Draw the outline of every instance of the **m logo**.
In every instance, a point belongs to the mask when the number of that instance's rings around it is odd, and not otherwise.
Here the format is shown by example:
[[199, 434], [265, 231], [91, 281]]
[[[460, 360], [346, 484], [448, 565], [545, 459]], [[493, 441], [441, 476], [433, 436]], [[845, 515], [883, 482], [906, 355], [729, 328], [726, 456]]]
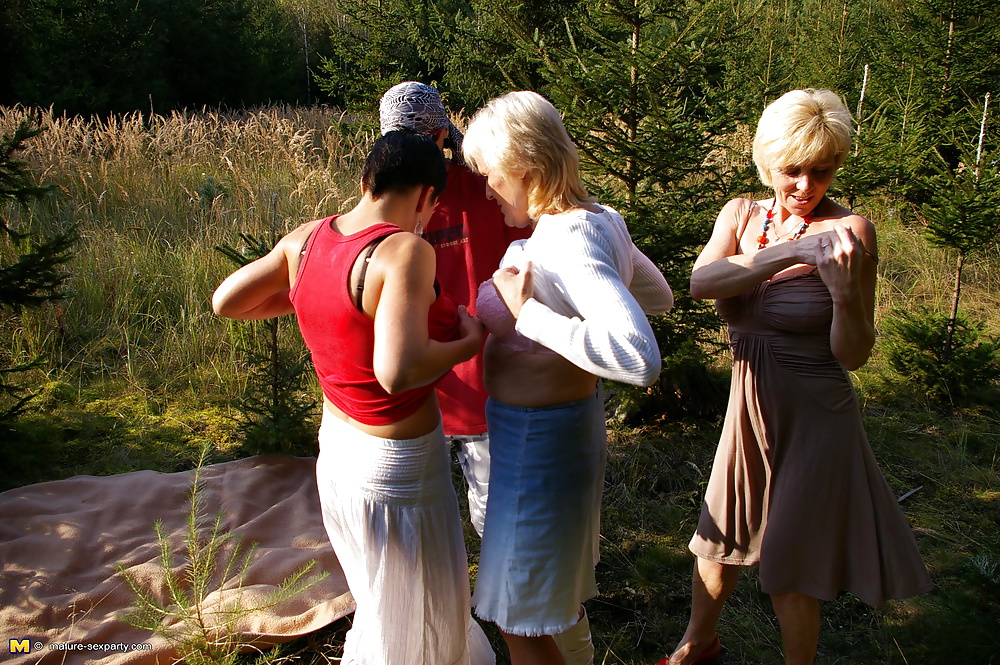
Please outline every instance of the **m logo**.
[[9, 653], [13, 654], [20, 653], [31, 653], [31, 644], [29, 639], [9, 639]]

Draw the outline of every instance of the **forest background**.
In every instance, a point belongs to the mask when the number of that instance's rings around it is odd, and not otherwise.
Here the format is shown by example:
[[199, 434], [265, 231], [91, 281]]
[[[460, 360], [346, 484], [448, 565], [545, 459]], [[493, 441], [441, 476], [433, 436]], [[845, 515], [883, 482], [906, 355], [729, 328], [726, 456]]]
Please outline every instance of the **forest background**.
[[[695, 523], [721, 422], [728, 382], [725, 334], [709, 303], [692, 302], [686, 290], [691, 265], [723, 203], [734, 195], [765, 196], [749, 160], [749, 141], [763, 106], [791, 88], [824, 86], [840, 94], [858, 122], [857, 143], [831, 194], [877, 224], [880, 246], [877, 322], [880, 335], [871, 363], [854, 374], [873, 447], [913, 526], [938, 588], [933, 594], [873, 610], [847, 595], [825, 607], [820, 663], [1000, 662], [994, 638], [1000, 630], [1000, 397], [1000, 319], [998, 127], [989, 97], [1000, 87], [1000, 8], [994, 0], [688, 0], [673, 2], [622, 0], [498, 2], [494, 0], [7, 0], [0, 11], [0, 129], [7, 140], [0, 161], [19, 166], [39, 189], [2, 187], [0, 254], [0, 410], [5, 411], [0, 489], [77, 474], [190, 469], [206, 444], [217, 461], [262, 451], [315, 454], [316, 392], [294, 324], [225, 322], [211, 315], [208, 296], [226, 274], [299, 223], [351, 207], [361, 158], [377, 134], [377, 100], [392, 83], [416, 79], [437, 85], [460, 125], [482, 102], [511, 89], [538, 89], [559, 107], [581, 152], [587, 185], [604, 201], [622, 211], [639, 246], [658, 262], [678, 294], [678, 307], [654, 323], [665, 361], [661, 380], [648, 392], [613, 386], [610, 460], [604, 512], [600, 597], [589, 604], [600, 663], [653, 663], [674, 644], [686, 621], [690, 556], [684, 548]], [[721, 627], [730, 662], [778, 662], [781, 641], [766, 599], [752, 574], [745, 575]], [[318, 662], [336, 652], [339, 627], [300, 645], [296, 660]], [[40, 255], [54, 277], [31, 294], [10, 287]]]

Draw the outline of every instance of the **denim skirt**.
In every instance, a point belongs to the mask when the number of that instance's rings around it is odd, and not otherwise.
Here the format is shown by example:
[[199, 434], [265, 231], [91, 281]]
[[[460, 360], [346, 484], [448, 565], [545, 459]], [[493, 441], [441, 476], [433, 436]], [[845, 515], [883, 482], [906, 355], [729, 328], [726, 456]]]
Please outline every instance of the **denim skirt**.
[[486, 409], [490, 438], [490, 489], [473, 604], [479, 617], [496, 623], [506, 633], [528, 636], [549, 635], [563, 632], [576, 623], [581, 602], [598, 595], [594, 570], [599, 556], [600, 507], [607, 448], [603, 392], [599, 386], [593, 395], [582, 400], [543, 407], [520, 407], [488, 399]]

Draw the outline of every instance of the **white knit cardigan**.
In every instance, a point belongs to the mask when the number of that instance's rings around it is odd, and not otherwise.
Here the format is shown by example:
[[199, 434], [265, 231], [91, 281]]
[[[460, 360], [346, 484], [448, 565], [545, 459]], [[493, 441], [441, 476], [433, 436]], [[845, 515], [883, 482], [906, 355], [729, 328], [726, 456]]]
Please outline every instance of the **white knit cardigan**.
[[557, 353], [581, 368], [597, 376], [636, 385], [647, 386], [655, 382], [661, 369], [660, 353], [646, 315], [663, 314], [673, 305], [673, 295], [664, 277], [650, 260], [632, 242], [622, 217], [612, 208], [599, 205], [600, 213], [578, 209], [558, 214], [540, 216], [530, 239], [512, 242], [500, 266], [512, 265], [522, 268], [530, 261], [532, 266], [534, 296], [522, 306], [516, 325], [517, 332]]

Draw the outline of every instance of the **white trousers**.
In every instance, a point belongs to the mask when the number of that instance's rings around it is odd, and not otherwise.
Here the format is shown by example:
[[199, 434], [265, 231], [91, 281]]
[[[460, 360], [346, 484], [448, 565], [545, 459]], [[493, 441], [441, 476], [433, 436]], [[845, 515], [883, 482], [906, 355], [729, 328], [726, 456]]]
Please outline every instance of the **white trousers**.
[[467, 497], [471, 524], [479, 536], [482, 537], [489, 490], [489, 474], [490, 468], [489, 437], [488, 433], [479, 435], [446, 435], [447, 439], [458, 444], [456, 451], [456, 456], [468, 487]]
[[457, 502], [451, 482], [449, 453], [441, 429], [418, 439], [392, 440], [369, 436], [325, 411], [319, 436], [320, 452], [317, 462], [317, 479], [324, 523], [356, 603], [354, 623], [346, 638], [343, 665], [493, 665], [496, 657], [477, 622], [471, 617], [468, 566]]

